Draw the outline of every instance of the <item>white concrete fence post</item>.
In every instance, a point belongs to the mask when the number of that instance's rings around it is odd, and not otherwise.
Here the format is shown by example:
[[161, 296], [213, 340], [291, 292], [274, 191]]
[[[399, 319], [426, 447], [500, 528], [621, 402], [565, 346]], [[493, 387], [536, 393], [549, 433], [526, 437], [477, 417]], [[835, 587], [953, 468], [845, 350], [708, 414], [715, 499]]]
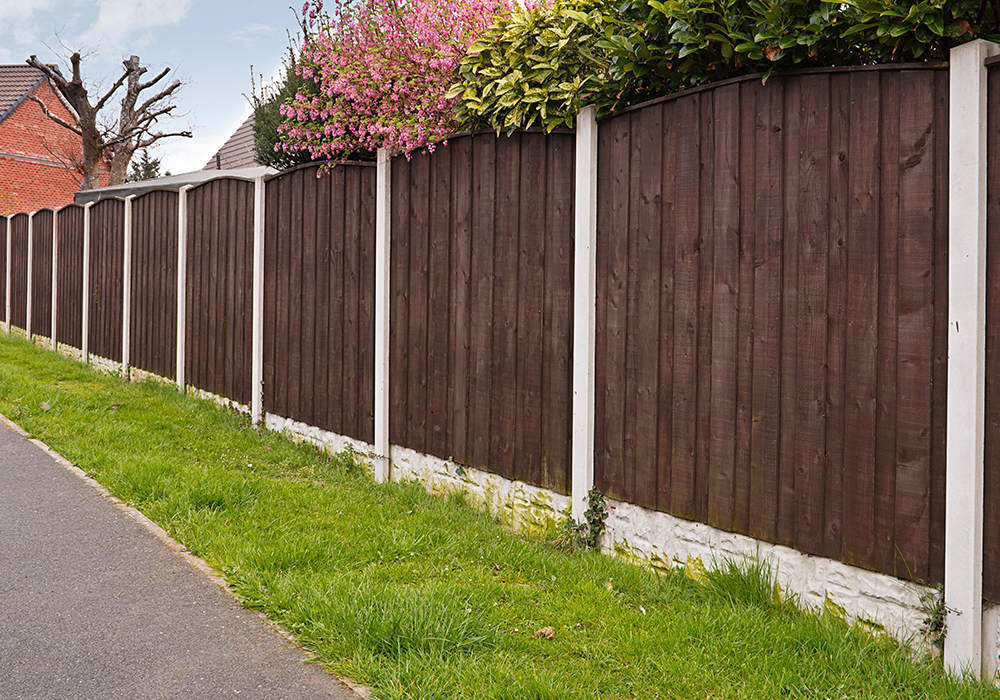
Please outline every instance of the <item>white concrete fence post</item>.
[[597, 171], [597, 133], [596, 110], [592, 105], [583, 108], [578, 116], [576, 143], [574, 310], [572, 426], [572, 477], [571, 481], [572, 517], [576, 522], [583, 522], [588, 505], [588, 494], [594, 485], [594, 426], [595, 380]]
[[177, 319], [176, 336], [176, 364], [175, 371], [177, 388], [181, 391], [185, 390], [186, 376], [186, 302], [187, 280], [187, 242], [188, 238], [187, 205], [187, 194], [191, 185], [180, 187], [178, 199], [178, 239], [176, 315]]
[[375, 289], [375, 332], [374, 447], [373, 461], [376, 481], [382, 483], [389, 481], [391, 464], [389, 427], [390, 293], [389, 259], [391, 250], [391, 157], [388, 149], [379, 149], [377, 155]]
[[123, 249], [123, 284], [122, 291], [123, 297], [122, 316], [122, 349], [121, 372], [123, 379], [129, 380], [131, 321], [131, 296], [132, 242], [132, 206], [135, 196], [131, 195], [125, 198]]
[[26, 338], [30, 340], [32, 337], [32, 318], [33, 274], [33, 225], [34, 211], [28, 217], [27, 242], [27, 259], [26, 282], [26, 308], [25, 331]]
[[82, 293], [81, 326], [81, 351], [82, 361], [86, 364], [90, 362], [89, 351], [89, 316], [90, 294], [90, 229], [91, 211], [94, 203], [90, 202], [84, 206], [83, 227]]
[[265, 185], [264, 176], [255, 178], [254, 207], [253, 252], [252, 331], [251, 403], [251, 417], [254, 424], [260, 424], [263, 419], [263, 392], [265, 388], [263, 384], [264, 308], [264, 265], [265, 243]]
[[945, 667], [956, 676], [966, 672], [979, 676], [987, 665], [983, 658], [983, 615], [982, 592], [983, 556], [983, 500], [985, 381], [986, 198], [987, 88], [985, 58], [996, 53], [1000, 46], [983, 41], [974, 41], [950, 50], [949, 219], [949, 301], [945, 553], [945, 604], [947, 608], [947, 631], [944, 654]]
[[58, 211], [53, 211], [52, 234], [51, 299], [51, 350], [58, 351], [57, 334], [58, 287], [58, 256], [59, 252], [58, 237]]

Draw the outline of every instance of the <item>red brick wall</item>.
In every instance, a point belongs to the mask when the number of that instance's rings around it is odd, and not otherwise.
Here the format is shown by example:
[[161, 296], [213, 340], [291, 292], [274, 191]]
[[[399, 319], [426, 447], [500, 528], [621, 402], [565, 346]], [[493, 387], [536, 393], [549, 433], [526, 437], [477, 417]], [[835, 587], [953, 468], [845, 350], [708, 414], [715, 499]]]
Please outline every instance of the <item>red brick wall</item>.
[[[0, 125], [0, 215], [32, 211], [44, 208], [56, 208], [72, 203], [74, 195], [79, 187], [79, 175], [69, 163], [79, 159], [81, 148], [79, 136], [48, 119], [37, 104], [25, 99]], [[72, 117], [45, 81], [34, 93], [57, 116], [71, 122]]]

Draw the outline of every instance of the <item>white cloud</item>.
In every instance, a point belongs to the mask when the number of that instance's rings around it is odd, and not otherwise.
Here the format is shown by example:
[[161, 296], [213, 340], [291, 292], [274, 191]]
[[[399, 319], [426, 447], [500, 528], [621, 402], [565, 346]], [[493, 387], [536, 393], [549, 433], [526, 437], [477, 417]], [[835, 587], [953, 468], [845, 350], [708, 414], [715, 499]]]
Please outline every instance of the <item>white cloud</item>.
[[16, 22], [22, 22], [41, 12], [50, 10], [54, 4], [53, 0], [0, 0], [0, 22], [8, 26]]
[[101, 46], [106, 49], [120, 46], [129, 38], [135, 34], [160, 26], [179, 23], [186, 16], [191, 4], [191, 0], [100, 0], [98, 17], [80, 39], [81, 46]]
[[281, 31], [277, 28], [267, 24], [254, 23], [236, 30], [229, 34], [226, 38], [226, 42], [239, 43], [249, 47], [254, 46], [260, 39], [269, 37]]

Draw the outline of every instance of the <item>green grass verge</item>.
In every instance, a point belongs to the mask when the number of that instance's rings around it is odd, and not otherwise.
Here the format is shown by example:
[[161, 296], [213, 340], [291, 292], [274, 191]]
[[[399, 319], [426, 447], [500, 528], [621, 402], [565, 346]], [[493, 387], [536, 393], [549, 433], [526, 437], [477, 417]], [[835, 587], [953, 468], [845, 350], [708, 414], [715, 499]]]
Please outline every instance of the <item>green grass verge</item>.
[[[918, 659], [887, 637], [848, 626], [833, 617], [808, 614], [773, 599], [767, 570], [711, 574], [707, 586], [680, 574], [660, 575], [593, 552], [566, 553], [544, 542], [503, 531], [494, 520], [457, 503], [432, 498], [417, 485], [377, 485], [347, 456], [332, 457], [250, 426], [244, 417], [149, 382], [129, 385], [12, 337], [0, 335], [0, 411], [74, 462], [222, 572], [248, 606], [259, 609], [291, 631], [331, 669], [372, 686], [379, 698], [882, 698], [1000, 698], [984, 684], [953, 682], [934, 661]], [[534, 637], [536, 629], [552, 626], [555, 638]]]

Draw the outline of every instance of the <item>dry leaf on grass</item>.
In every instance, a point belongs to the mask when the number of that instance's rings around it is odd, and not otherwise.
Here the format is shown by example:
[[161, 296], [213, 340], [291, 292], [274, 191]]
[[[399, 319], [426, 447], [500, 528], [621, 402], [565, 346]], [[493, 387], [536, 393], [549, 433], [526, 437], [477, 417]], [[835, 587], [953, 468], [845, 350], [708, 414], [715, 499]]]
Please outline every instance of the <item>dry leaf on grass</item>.
[[553, 639], [555, 635], [554, 630], [551, 626], [547, 626], [539, 629], [534, 632], [533, 638], [545, 637], [547, 639]]

